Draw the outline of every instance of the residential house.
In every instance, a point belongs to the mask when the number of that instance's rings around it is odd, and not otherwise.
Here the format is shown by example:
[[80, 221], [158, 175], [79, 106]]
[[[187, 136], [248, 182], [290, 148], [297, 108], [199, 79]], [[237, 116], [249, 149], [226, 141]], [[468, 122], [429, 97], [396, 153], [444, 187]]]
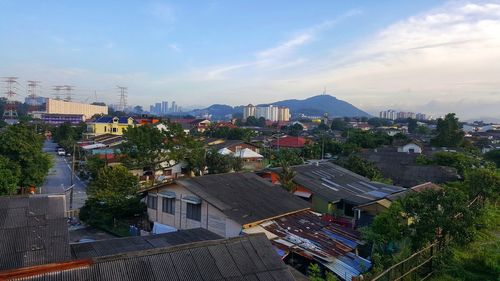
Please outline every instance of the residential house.
[[[366, 160], [372, 162], [381, 172], [384, 177], [392, 180], [395, 185], [409, 188], [426, 182], [432, 182], [438, 184], [445, 183], [445, 182], [457, 180], [459, 176], [456, 169], [451, 167], [434, 165], [420, 165], [416, 163], [418, 158], [421, 154], [417, 153], [404, 153], [398, 152], [396, 148], [387, 147], [389, 148], [379, 148], [371, 150], [364, 150], [358, 155]], [[433, 151], [422, 150], [422, 154], [426, 155], [431, 155]]]
[[313, 212], [309, 210], [305, 210], [277, 218], [265, 221], [257, 225], [243, 230], [244, 233], [264, 233], [275, 247], [277, 248], [280, 255], [285, 262], [292, 266], [296, 266], [303, 270], [310, 264], [320, 264], [330, 271], [336, 274], [340, 280], [351, 281], [353, 277], [358, 276], [365, 271], [370, 269], [371, 263], [368, 259], [364, 258], [359, 255], [360, 250], [366, 244], [361, 240], [361, 236], [358, 231], [329, 222], [325, 217]]
[[398, 148], [398, 152], [409, 153], [414, 153], [421, 154], [424, 148], [424, 146], [418, 141], [415, 140], [411, 140], [408, 142], [403, 146]]
[[87, 128], [87, 136], [93, 136], [105, 134], [122, 135], [125, 130], [130, 127], [133, 127], [138, 125], [132, 117], [122, 117], [102, 116], [93, 121], [88, 123]]
[[[65, 208], [65, 195], [39, 195], [19, 196], [1, 196], [0, 199], [0, 270], [10, 270], [22, 267], [28, 267], [40, 265], [48, 263], [59, 263], [71, 260], [67, 219], [64, 212]], [[0, 280], [4, 280], [0, 274]]]
[[170, 226], [177, 229], [204, 228], [224, 237], [232, 237], [240, 235], [242, 229], [247, 228], [266, 220], [302, 210], [307, 209], [309, 204], [284, 190], [273, 185], [264, 179], [252, 173], [227, 173], [182, 179], [170, 184], [159, 185], [145, 191], [147, 200], [148, 212], [149, 219], [154, 222]]
[[[313, 210], [323, 214], [332, 215], [331, 219], [340, 223], [354, 227], [357, 220], [361, 219], [361, 213], [355, 213], [355, 207], [403, 190], [404, 188], [377, 182], [373, 182], [366, 178], [341, 167], [330, 162], [316, 162], [312, 164], [299, 165], [291, 167], [295, 174], [293, 181], [296, 185], [293, 193], [297, 196], [302, 198], [311, 204]], [[275, 168], [265, 171], [263, 176], [271, 179], [272, 183], [279, 183], [278, 176], [282, 168]]]
[[300, 149], [304, 148], [306, 144], [312, 143], [312, 141], [300, 136], [286, 136], [282, 137], [279, 137], [271, 142], [271, 146], [274, 148], [285, 148]]
[[411, 193], [418, 193], [422, 192], [426, 190], [438, 190], [442, 188], [440, 186], [430, 182], [422, 184], [391, 194], [384, 197], [361, 205], [356, 206], [354, 209], [367, 215], [363, 216], [363, 221], [358, 222], [360, 226], [362, 226], [371, 224], [376, 215], [389, 208], [394, 201], [407, 195]]
[[[151, 249], [147, 247], [137, 251], [126, 253], [119, 253], [107, 256], [78, 259], [71, 261], [37, 266], [8, 271], [0, 271], [0, 280], [70, 280], [105, 281], [139, 280], [146, 281], [169, 280], [258, 280], [281, 281], [294, 281], [295, 279], [288, 268], [279, 257], [264, 234], [256, 234], [222, 240], [212, 240], [167, 247], [161, 245]], [[132, 243], [131, 247], [141, 248]], [[85, 247], [86, 243], [80, 246]]]
[[243, 168], [250, 170], [257, 170], [262, 168], [262, 163], [264, 156], [260, 154], [260, 148], [254, 144], [240, 140], [225, 140], [221, 141], [212, 141], [208, 144], [208, 148], [216, 149], [220, 154], [241, 158], [243, 162]]
[[211, 120], [200, 118], [202, 119], [177, 118], [179, 119], [172, 119], [171, 122], [180, 124], [185, 132], [188, 133], [193, 131], [201, 133], [205, 131], [209, 128], [211, 124]]

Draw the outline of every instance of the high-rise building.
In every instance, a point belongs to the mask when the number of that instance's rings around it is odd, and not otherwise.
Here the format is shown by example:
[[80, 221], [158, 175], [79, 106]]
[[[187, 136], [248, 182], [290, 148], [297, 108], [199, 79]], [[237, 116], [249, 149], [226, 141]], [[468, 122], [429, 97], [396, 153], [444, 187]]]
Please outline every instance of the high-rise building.
[[243, 112], [243, 120], [246, 120], [248, 117], [253, 116], [255, 117], [256, 115], [256, 107], [251, 104], [250, 104], [246, 106], [245, 105]]
[[168, 102], [166, 101], [162, 101], [161, 110], [161, 114], [164, 115], [168, 113]]
[[172, 101], [171, 108], [171, 110], [170, 111], [175, 113], [176, 111], [177, 113], [177, 106], [175, 101]]
[[279, 107], [278, 112], [278, 121], [285, 121], [285, 122], [290, 120], [290, 111], [288, 107]]
[[161, 102], [157, 102], [159, 103], [155, 103], [155, 114], [160, 115], [161, 113], [161, 106], [162, 106]]

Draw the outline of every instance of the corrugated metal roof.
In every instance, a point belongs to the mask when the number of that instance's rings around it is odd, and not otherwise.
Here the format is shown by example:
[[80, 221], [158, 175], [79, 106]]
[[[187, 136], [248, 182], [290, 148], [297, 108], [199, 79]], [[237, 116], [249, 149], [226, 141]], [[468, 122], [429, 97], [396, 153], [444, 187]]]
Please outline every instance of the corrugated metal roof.
[[[318, 195], [332, 202], [336, 202], [344, 200], [354, 204], [363, 204], [383, 197], [390, 194], [404, 190], [404, 188], [376, 182], [372, 182], [368, 179], [341, 167], [329, 162], [323, 162], [316, 164], [312, 164], [293, 166], [292, 168], [296, 173], [294, 180], [295, 183], [310, 190], [313, 194]], [[272, 170], [279, 172], [280, 168]]]
[[67, 261], [71, 259], [69, 244], [69, 237], [66, 220], [64, 217], [64, 195], [34, 195], [32, 196], [8, 196], [0, 197], [0, 269], [3, 270], [38, 265], [48, 263]]
[[78, 259], [102, 256], [111, 255], [115, 254], [149, 249], [163, 247], [168, 247], [183, 244], [208, 240], [212, 240], [221, 239], [222, 237], [205, 229], [197, 228], [198, 229], [182, 230], [174, 232], [162, 234], [147, 236], [130, 237], [104, 240], [85, 243], [71, 244], [71, 251], [73, 258]]
[[262, 234], [257, 234], [222, 240], [208, 241], [189, 244], [168, 248], [154, 249], [118, 255], [94, 258], [90, 263], [73, 268], [65, 269], [58, 269], [48, 272], [42, 268], [38, 272], [33, 272], [31, 276], [21, 276], [14, 279], [11, 275], [11, 280], [36, 280], [40, 281], [57, 280], [80, 280], [93, 281], [136, 280], [151, 281], [176, 280], [195, 281], [222, 280], [291, 281], [295, 280], [288, 268], [276, 253], [268, 239]]

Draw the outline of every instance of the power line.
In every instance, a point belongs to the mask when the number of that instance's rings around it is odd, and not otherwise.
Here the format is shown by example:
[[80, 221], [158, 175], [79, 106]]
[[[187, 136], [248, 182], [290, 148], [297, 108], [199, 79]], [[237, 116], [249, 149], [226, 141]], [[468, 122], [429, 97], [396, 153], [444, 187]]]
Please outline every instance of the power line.
[[72, 95], [73, 95], [72, 91], [74, 90], [74, 86], [68, 85], [64, 85], [65, 93], [66, 96], [65, 101], [72, 101]]
[[38, 94], [38, 89], [41, 82], [41, 81], [28, 80], [28, 99], [27, 99], [29, 107], [28, 111], [30, 112], [37, 111], [38, 109], [38, 103], [37, 98]]

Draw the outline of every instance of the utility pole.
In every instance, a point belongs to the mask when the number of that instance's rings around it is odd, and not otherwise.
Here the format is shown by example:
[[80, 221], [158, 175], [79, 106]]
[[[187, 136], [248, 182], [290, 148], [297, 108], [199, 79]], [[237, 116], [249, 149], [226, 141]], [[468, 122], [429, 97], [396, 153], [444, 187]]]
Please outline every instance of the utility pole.
[[72, 164], [71, 175], [71, 184], [70, 189], [71, 187], [70, 194], [70, 208], [68, 209], [72, 210], [73, 208], [73, 203], [74, 185], [74, 176], [75, 162], [75, 158], [76, 144], [73, 144]]
[[126, 87], [121, 86], [117, 86], [117, 87], [120, 92], [119, 97], [120, 97], [118, 105], [118, 111], [125, 111], [125, 109], [127, 105], [127, 92], [128, 88]]
[[6, 95], [6, 103], [3, 115], [3, 119], [17, 119], [18, 116], [17, 113], [15, 101], [13, 99], [16, 94], [14, 84], [17, 83], [17, 77], [4, 77], [4, 82], [7, 83], [6, 88], [5, 97]]

